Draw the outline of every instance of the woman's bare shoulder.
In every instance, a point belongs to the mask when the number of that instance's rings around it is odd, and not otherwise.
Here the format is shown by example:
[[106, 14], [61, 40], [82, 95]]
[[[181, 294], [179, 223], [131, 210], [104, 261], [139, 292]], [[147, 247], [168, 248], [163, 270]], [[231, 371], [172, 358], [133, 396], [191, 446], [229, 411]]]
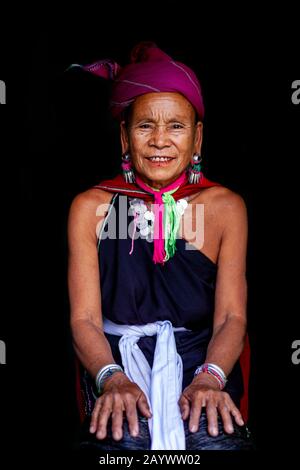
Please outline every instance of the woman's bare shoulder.
[[82, 212], [95, 213], [99, 205], [105, 204], [109, 204], [114, 194], [103, 190], [95, 188], [92, 188], [87, 190], [76, 195], [73, 200], [71, 204], [70, 211], [80, 213]]
[[207, 203], [213, 205], [216, 209], [221, 208], [219, 209], [230, 208], [237, 209], [245, 207], [245, 202], [242, 196], [236, 192], [224, 186], [214, 186], [209, 188], [206, 188], [199, 194], [197, 202], [202, 202]]
[[108, 211], [111, 200], [114, 194], [112, 193], [95, 188], [91, 188], [75, 196], [70, 206], [68, 222], [68, 232], [71, 234], [75, 232], [76, 234], [80, 233], [84, 236], [88, 235], [90, 237], [94, 240], [97, 234], [97, 229], [103, 221]]
[[247, 225], [247, 210], [245, 202], [242, 196], [236, 192], [224, 186], [213, 186], [215, 187], [205, 188], [201, 194], [197, 198], [196, 202], [199, 203], [204, 204], [205, 212], [208, 217], [212, 216], [222, 230], [232, 224], [242, 223], [242, 225]]

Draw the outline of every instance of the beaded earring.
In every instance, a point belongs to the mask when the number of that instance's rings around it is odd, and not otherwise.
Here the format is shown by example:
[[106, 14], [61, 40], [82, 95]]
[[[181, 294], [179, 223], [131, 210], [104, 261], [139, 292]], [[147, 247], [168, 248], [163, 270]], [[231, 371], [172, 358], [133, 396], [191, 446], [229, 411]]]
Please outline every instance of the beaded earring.
[[201, 164], [202, 158], [200, 155], [196, 154], [193, 157], [192, 161], [188, 169], [188, 175], [189, 183], [191, 184], [195, 184], [199, 183], [201, 176]]
[[135, 176], [132, 165], [131, 158], [128, 152], [122, 156], [122, 165], [123, 176], [127, 184], [128, 183], [134, 183], [135, 181]]

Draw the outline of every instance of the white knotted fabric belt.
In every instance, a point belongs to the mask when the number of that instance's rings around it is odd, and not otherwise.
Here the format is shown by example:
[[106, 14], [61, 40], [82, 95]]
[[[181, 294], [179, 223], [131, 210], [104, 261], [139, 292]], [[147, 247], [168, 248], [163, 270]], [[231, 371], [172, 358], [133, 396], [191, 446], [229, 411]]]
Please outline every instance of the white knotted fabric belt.
[[[182, 390], [183, 368], [182, 359], [177, 352], [174, 331], [190, 331], [183, 327], [173, 327], [170, 321], [158, 321], [144, 325], [123, 325], [117, 324], [103, 317], [104, 333], [121, 336], [119, 343], [119, 348], [125, 373], [131, 381], [135, 382], [145, 394], [153, 416], [148, 421], [149, 431], [151, 439], [151, 450], [185, 450], [185, 439], [184, 426], [178, 403]], [[152, 369], [137, 343], [142, 336], [152, 336], [157, 335]]]

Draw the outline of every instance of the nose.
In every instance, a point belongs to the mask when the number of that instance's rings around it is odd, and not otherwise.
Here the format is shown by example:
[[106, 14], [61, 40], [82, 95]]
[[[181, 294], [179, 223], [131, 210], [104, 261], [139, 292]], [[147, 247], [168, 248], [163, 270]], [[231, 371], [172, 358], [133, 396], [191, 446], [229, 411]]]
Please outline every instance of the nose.
[[170, 147], [170, 141], [169, 134], [167, 128], [167, 126], [162, 125], [160, 126], [155, 126], [153, 130], [152, 131], [151, 136], [149, 140], [149, 145], [158, 148]]

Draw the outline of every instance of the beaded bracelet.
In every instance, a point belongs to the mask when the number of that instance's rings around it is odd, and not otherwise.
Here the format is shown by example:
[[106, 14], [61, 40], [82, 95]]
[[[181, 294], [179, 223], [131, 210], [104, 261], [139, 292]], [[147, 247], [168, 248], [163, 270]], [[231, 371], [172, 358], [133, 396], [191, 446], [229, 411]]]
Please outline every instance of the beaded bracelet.
[[198, 366], [194, 374], [194, 377], [200, 373], [206, 372], [207, 373], [214, 376], [217, 379], [220, 389], [223, 390], [227, 382], [227, 378], [224, 372], [220, 367], [215, 364], [211, 363], [205, 363], [200, 366]]
[[97, 374], [96, 377], [95, 381], [98, 392], [100, 394], [102, 393], [105, 380], [116, 372], [119, 371], [124, 372], [123, 368], [117, 364], [108, 364], [100, 369]]

